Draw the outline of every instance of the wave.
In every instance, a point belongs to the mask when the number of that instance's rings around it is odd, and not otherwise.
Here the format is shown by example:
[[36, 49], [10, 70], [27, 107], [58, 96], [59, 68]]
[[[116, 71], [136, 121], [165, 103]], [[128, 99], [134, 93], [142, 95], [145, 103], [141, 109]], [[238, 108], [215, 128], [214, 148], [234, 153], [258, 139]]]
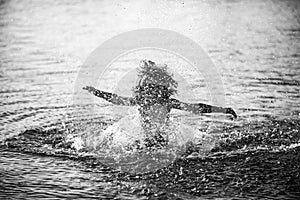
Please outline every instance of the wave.
[[[222, 130], [221, 138], [215, 147], [210, 150], [207, 154], [195, 156], [195, 149], [186, 149], [184, 156], [175, 159], [169, 164], [163, 166], [155, 171], [151, 171], [140, 173], [111, 173], [110, 178], [122, 181], [143, 181], [150, 185], [155, 185], [155, 187], [150, 187], [147, 191], [146, 195], [155, 193], [155, 189], [181, 192], [196, 195], [212, 197], [238, 195], [242, 197], [246, 194], [247, 198], [257, 197], [259, 193], [261, 198], [280, 197], [291, 197], [300, 196], [300, 172], [299, 168], [300, 158], [300, 147], [299, 143], [300, 135], [300, 124], [298, 120], [271, 120], [262, 122], [254, 122], [238, 126], [227, 127]], [[31, 129], [23, 132], [17, 136], [9, 138], [2, 142], [1, 149], [44, 156], [51, 156], [80, 161], [80, 162], [93, 168], [106, 168], [109, 173], [119, 169], [111, 169], [104, 164], [100, 157], [93, 153], [83, 150], [79, 151], [74, 147], [74, 143], [68, 139], [70, 134], [64, 130], [54, 129], [49, 130]]]
[[[300, 146], [300, 125], [299, 120], [272, 120], [261, 122], [252, 122], [248, 124], [244, 124], [239, 126], [231, 126], [223, 128], [220, 132], [218, 139], [207, 136], [208, 134], [202, 134], [203, 140], [196, 145], [185, 146], [184, 153], [181, 148], [182, 158], [190, 158], [210, 156], [216, 153], [223, 153], [227, 154], [239, 152], [244, 152], [263, 149], [271, 151], [277, 151], [284, 150]], [[99, 147], [94, 146], [99, 144], [95, 135], [89, 128], [86, 133], [78, 135], [62, 129], [52, 129], [48, 130], [36, 129], [29, 129], [17, 135], [2, 141], [1, 148], [5, 148], [17, 151], [49, 156], [72, 157], [78, 158], [86, 156], [98, 158], [100, 154], [97, 155], [97, 151], [101, 151]], [[150, 150], [145, 148], [145, 151], [139, 151], [139, 153], [146, 153]], [[208, 142], [214, 143], [208, 147]], [[103, 152], [107, 152], [107, 149], [102, 149]], [[201, 145], [206, 147], [201, 149]], [[134, 151], [134, 149], [129, 149], [129, 151]], [[83, 148], [84, 144], [85, 143], [85, 148]]]

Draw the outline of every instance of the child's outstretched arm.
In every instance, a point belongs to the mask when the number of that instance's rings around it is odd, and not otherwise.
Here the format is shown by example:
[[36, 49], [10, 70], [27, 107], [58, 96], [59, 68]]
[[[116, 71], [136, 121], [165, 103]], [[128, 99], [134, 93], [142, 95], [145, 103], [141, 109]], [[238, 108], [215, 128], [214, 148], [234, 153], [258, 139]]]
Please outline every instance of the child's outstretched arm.
[[95, 88], [91, 86], [86, 86], [82, 88], [85, 90], [86, 90], [91, 93], [98, 97], [105, 99], [105, 100], [114, 104], [119, 105], [130, 106], [135, 105], [135, 102], [133, 98], [127, 97], [122, 97], [112, 93], [102, 91]]
[[221, 113], [230, 114], [235, 118], [237, 118], [237, 116], [235, 112], [232, 108], [228, 108], [218, 107], [200, 103], [188, 103], [180, 102], [179, 100], [175, 99], [171, 99], [172, 108], [191, 112], [196, 114], [203, 113], [208, 113], [217, 112]]

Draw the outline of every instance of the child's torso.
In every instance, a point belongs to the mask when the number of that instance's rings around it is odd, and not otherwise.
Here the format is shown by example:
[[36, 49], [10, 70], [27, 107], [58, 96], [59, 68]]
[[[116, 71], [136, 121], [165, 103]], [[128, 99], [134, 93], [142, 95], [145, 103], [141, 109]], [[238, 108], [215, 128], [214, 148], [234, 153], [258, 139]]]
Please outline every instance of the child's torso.
[[166, 103], [162, 104], [156, 104], [145, 107], [139, 107], [139, 111], [141, 118], [141, 123], [143, 128], [147, 130], [150, 130], [155, 131], [164, 127], [167, 126], [169, 119], [170, 110], [170, 106]]

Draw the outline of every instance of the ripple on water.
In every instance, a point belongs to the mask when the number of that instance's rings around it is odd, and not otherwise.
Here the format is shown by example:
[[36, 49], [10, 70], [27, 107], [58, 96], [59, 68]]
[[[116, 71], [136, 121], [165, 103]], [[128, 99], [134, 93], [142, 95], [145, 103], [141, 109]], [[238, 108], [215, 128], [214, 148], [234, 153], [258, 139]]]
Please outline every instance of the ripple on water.
[[[151, 9], [144, 12], [145, 6], [135, 2], [120, 4], [113, 4], [108, 1], [78, 1], [70, 3], [65, 1], [13, 1], [0, 1], [0, 140], [2, 144], [0, 152], [0, 198], [22, 199], [27, 198], [95, 198], [144, 199], [148, 196], [158, 199], [193, 199], [192, 195], [210, 198], [216, 197], [249, 199], [284, 198], [296, 198], [300, 196], [299, 147], [299, 79], [299, 1], [268, 1], [188, 2], [180, 3], [171, 1], [152, 6], [152, 1], [147, 8]], [[219, 145], [207, 156], [180, 159], [167, 167], [152, 173], [136, 175], [119, 173], [104, 167], [96, 157], [80, 154], [63, 140], [67, 134], [79, 134], [91, 126], [104, 127], [121, 116], [107, 116], [102, 112], [108, 105], [98, 100], [94, 105], [73, 105], [73, 87], [80, 65], [87, 56], [99, 43], [123, 31], [124, 24], [131, 28], [141, 24], [163, 27], [177, 31], [199, 42], [219, 68], [225, 90], [228, 105], [233, 106], [239, 116], [238, 120], [231, 122], [212, 116], [195, 117], [184, 113], [176, 117], [188, 118], [189, 125], [198, 126], [205, 131], [209, 123], [213, 122], [213, 131], [219, 134], [221, 138]], [[206, 84], [201, 81], [191, 83], [193, 89], [204, 88]], [[128, 65], [129, 61], [138, 58], [115, 61], [118, 66]], [[93, 106], [97, 108], [97, 113], [91, 114], [87, 112]], [[62, 131], [59, 127], [73, 127]], [[162, 20], [156, 20], [162, 15], [167, 17]], [[37, 127], [41, 130], [34, 130], [30, 127]], [[110, 16], [112, 9], [116, 14]], [[201, 101], [205, 95], [201, 93]]]

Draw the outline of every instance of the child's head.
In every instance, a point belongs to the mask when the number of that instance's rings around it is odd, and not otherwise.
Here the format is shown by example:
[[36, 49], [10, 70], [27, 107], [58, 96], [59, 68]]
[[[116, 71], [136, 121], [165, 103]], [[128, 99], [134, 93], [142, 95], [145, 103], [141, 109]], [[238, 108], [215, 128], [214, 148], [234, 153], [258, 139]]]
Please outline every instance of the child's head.
[[168, 73], [167, 69], [167, 65], [161, 66], [162, 65], [157, 65], [153, 62], [149, 60], [143, 60], [140, 62], [140, 66], [138, 70], [138, 76], [137, 85], [133, 89], [135, 97], [138, 101], [148, 101], [149, 103], [153, 103], [166, 101], [169, 97], [177, 92], [177, 87], [178, 83], [174, 80], [172, 74]]

